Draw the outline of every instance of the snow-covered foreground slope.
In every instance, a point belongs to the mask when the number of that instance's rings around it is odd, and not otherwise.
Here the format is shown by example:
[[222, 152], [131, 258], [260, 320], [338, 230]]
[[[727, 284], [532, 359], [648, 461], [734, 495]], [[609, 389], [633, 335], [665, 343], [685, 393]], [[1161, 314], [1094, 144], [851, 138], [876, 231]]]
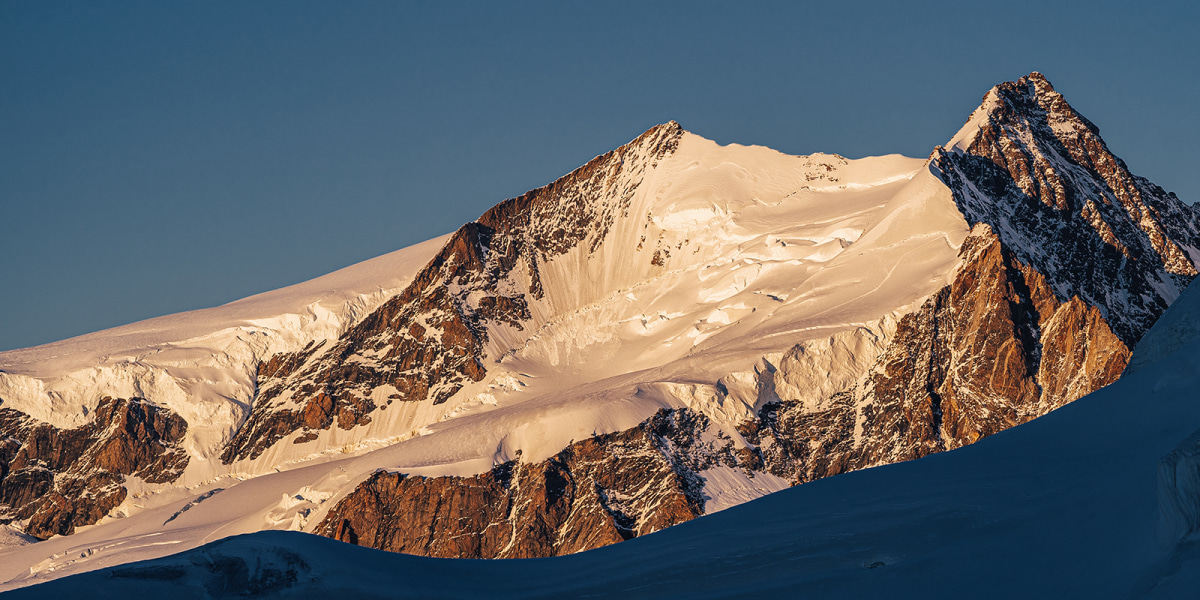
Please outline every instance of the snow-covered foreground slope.
[[[298, 533], [264, 532], [223, 540], [180, 555], [69, 578], [11, 593], [13, 598], [85, 595], [92, 599], [142, 593], [198, 598], [270, 590], [282, 597], [311, 597], [328, 594], [367, 597], [539, 598], [580, 597], [665, 598], [802, 597], [980, 597], [1193, 598], [1200, 587], [1200, 544], [1194, 534], [1177, 542], [1159, 535], [1158, 460], [1200, 428], [1200, 338], [1151, 333], [1144, 341], [1148, 349], [1165, 345], [1177, 350], [1116, 383], [1044, 417], [951, 452], [826, 479], [775, 494], [635, 540], [566, 557], [520, 561], [467, 561], [432, 559], [384, 553]], [[1192, 310], [1168, 315], [1178, 321], [1200, 321], [1200, 314], [1187, 296], [1200, 296], [1200, 287], [1192, 286], [1179, 304]], [[82, 546], [71, 550], [76, 556], [90, 552]]]

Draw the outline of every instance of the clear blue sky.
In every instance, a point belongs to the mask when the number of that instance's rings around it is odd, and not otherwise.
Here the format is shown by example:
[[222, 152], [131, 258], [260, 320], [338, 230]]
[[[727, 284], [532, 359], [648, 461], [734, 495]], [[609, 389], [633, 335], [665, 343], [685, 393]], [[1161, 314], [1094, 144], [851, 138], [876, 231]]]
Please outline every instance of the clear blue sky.
[[675, 119], [694, 132], [722, 143], [762, 144], [794, 155], [822, 151], [854, 157], [891, 153], [924, 156], [954, 133], [990, 86], [1039, 69], [1100, 128], [1108, 144], [1134, 170], [1191, 202], [1200, 199], [1197, 103], [1200, 90], [1200, 11], [1194, 3], [1013, 2], [627, 3], [272, 2], [1, 2], [0, 7], [0, 350], [40, 344], [154, 316], [215, 305], [301, 281], [454, 229], [499, 201], [546, 183], [660, 122]]

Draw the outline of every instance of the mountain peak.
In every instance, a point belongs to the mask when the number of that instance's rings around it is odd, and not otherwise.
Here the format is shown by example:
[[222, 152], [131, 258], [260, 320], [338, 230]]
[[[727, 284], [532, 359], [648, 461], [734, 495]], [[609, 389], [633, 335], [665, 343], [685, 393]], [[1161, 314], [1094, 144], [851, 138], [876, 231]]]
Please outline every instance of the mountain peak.
[[1013, 82], [1000, 85], [1007, 85], [1024, 86], [1036, 95], [1056, 93], [1053, 86], [1043, 74], [1037, 71], [1033, 71]]
[[686, 131], [681, 126], [676, 120], [669, 120], [667, 122], [655, 125], [633, 140], [631, 144], [636, 145], [641, 141], [649, 139], [674, 139]]
[[1062, 300], [1077, 295], [1090, 303], [1104, 305], [1098, 298], [1120, 283], [1113, 279], [1163, 282], [1159, 289], [1148, 284], [1132, 296], [1162, 297], [1154, 307], [1137, 306], [1139, 302], [1119, 300], [1103, 315], [1128, 344], [1137, 341], [1139, 331], [1144, 331], [1196, 274], [1200, 256], [1195, 233], [1196, 211], [1148, 181], [1129, 172], [1125, 163], [1108, 149], [1096, 126], [1073, 109], [1041, 73], [1035, 72], [991, 88], [966, 123], [942, 150], [935, 151], [932, 162], [956, 194], [956, 201], [970, 223], [1005, 224], [996, 228], [1002, 240], [1027, 264], [1036, 264], [1052, 280], [1073, 281], [1070, 276], [1056, 271], [1072, 268], [1086, 257], [1096, 257], [1103, 266], [1087, 276], [1082, 283], [1055, 290]]
[[1083, 136], [1103, 144], [1099, 139], [1099, 128], [1073, 109], [1042, 73], [1034, 71], [1016, 80], [1002, 83], [991, 88], [983, 97], [980, 106], [973, 111], [965, 124], [946, 144], [946, 148], [961, 153], [980, 154], [979, 146], [987, 143], [988, 134], [981, 137], [981, 133], [988, 131], [995, 136], [997, 128], [1007, 130], [1023, 130], [1031, 133], [1036, 132], [1045, 137], [1058, 137], [1063, 142]]
[[1072, 108], [1061, 93], [1057, 92], [1048, 79], [1039, 72], [1035, 71], [1014, 81], [1000, 84], [993, 88], [999, 98], [1005, 101], [1003, 106], [1027, 118], [1047, 121], [1050, 125], [1057, 125], [1054, 129], [1055, 133], [1061, 133], [1068, 130], [1087, 130], [1094, 136], [1099, 136], [1099, 128]]

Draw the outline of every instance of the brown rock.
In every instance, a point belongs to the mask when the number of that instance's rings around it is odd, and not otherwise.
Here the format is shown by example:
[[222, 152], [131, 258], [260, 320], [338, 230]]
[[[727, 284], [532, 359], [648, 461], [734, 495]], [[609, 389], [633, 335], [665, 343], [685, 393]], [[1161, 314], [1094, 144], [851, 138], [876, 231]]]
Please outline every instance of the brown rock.
[[1094, 306], [1090, 307], [1077, 298], [1060, 304], [1042, 273], [1017, 261], [988, 227], [979, 224], [964, 243], [961, 254], [964, 261], [953, 282], [928, 299], [920, 309], [902, 318], [892, 339], [861, 387], [837, 394], [816, 413], [789, 399], [764, 407], [757, 422], [742, 425], [742, 436], [758, 447], [767, 470], [796, 484], [851, 470], [915, 458], [965, 445], [1033, 418], [1115, 381], [1128, 359], [1128, 351]]
[[152, 483], [166, 483], [179, 479], [189, 460], [181, 445], [187, 426], [184, 420], [166, 409], [139, 399], [114, 399], [106, 396], [100, 400], [91, 423], [75, 429], [64, 430], [39, 422], [13, 409], [0, 408], [0, 434], [7, 439], [0, 446], [0, 524], [27, 518], [26, 532], [42, 538], [72, 533], [76, 527], [95, 523], [123, 501], [128, 493], [122, 485], [127, 474]]
[[532, 464], [510, 461], [478, 476], [425, 478], [378, 471], [334, 507], [316, 532], [347, 542], [397, 552], [438, 557], [503, 558], [543, 557], [574, 553], [651, 533], [703, 514], [702, 480], [696, 473], [717, 463], [742, 467], [732, 441], [709, 429], [707, 418], [685, 410], [662, 411], [636, 428], [574, 443], [548, 460]]
[[1043, 329], [1041, 337], [1042, 357], [1037, 378], [1042, 387], [1041, 404], [1044, 411], [1052, 410], [1095, 390], [1115, 382], [1123, 372], [1132, 352], [1111, 332], [1098, 309], [1086, 305], [1076, 296], [1059, 307]]

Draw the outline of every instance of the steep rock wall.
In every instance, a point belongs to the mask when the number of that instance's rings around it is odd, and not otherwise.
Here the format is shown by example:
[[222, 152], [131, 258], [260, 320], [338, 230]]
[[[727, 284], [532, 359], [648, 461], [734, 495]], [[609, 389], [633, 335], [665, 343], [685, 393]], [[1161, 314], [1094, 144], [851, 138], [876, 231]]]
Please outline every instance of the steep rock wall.
[[168, 410], [148, 403], [141, 399], [117, 399], [106, 397], [99, 400], [92, 423], [73, 429], [59, 429], [31, 418], [18, 411], [0, 406], [0, 490], [0, 524], [26, 519], [25, 532], [45, 539], [53, 535], [68, 535], [78, 527], [96, 523], [126, 498], [125, 476], [137, 477], [152, 484], [172, 482], [181, 475], [190, 458], [180, 445], [188, 426], [185, 421]]

